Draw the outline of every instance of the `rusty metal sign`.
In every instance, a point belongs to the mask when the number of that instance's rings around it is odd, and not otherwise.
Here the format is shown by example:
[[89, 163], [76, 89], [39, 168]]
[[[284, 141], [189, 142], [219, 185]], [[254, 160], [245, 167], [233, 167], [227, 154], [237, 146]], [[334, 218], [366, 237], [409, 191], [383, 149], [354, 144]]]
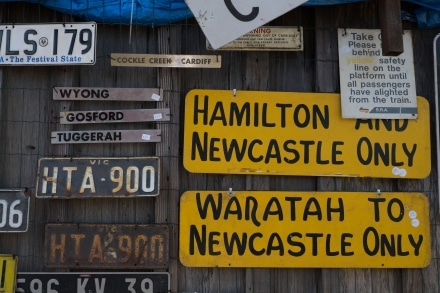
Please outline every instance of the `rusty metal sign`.
[[106, 130], [84, 131], [55, 131], [51, 132], [51, 144], [67, 144], [90, 143], [133, 143], [140, 142], [144, 143], [153, 142], [161, 142], [161, 130], [153, 129], [143, 129], [141, 130]]
[[167, 225], [158, 225], [154, 224], [148, 225], [126, 224], [103, 225], [99, 224], [95, 225], [89, 224], [47, 224], [45, 230], [45, 263], [46, 267], [55, 268], [96, 268], [105, 269], [109, 268], [126, 269], [163, 269], [168, 267], [169, 257], [169, 229]]
[[[253, 30], [234, 40], [233, 40], [217, 49], [218, 50], [250, 51], [303, 51], [303, 27], [279, 27], [263, 26]], [[214, 50], [207, 39], [206, 46], [207, 50]]]
[[[170, 292], [170, 276], [168, 272], [74, 272], [19, 272], [17, 276], [17, 286], [16, 293], [37, 292], [45, 293], [52, 292], [62, 293], [83, 292], [96, 292], [103, 293], [122, 292], [145, 293], [159, 293]], [[35, 290], [36, 287], [41, 290]]]
[[85, 87], [53, 87], [53, 100], [64, 100], [87, 101], [162, 101], [163, 90], [158, 88], [105, 88], [93, 87], [89, 88]]
[[36, 197], [43, 198], [59, 198], [64, 199], [81, 197], [82, 198], [111, 197], [126, 197], [157, 196], [159, 193], [159, 157], [121, 157], [119, 158], [91, 157], [89, 158], [43, 158], [39, 160], [36, 188]]
[[170, 109], [134, 109], [132, 110], [109, 110], [87, 111], [82, 111], [60, 112], [60, 124], [78, 124], [101, 123], [110, 123], [133, 122], [139, 122], [152, 121], [156, 122], [161, 121], [170, 121]]

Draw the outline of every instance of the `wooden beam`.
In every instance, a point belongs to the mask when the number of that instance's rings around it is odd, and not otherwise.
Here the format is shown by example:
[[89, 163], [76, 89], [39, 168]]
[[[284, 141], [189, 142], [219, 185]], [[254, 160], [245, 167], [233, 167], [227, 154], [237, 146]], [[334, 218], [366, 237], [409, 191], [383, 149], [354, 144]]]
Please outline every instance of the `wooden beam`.
[[381, 30], [382, 40], [382, 55], [387, 56], [397, 56], [401, 54], [404, 50], [403, 45], [401, 11], [400, 0], [377, 0], [379, 12]]

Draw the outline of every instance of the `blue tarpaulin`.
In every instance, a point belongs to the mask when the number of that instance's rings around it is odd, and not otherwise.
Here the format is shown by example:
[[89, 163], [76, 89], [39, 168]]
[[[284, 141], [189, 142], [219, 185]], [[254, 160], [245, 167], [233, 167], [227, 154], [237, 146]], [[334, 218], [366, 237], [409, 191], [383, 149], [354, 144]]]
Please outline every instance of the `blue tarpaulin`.
[[[82, 0], [27, 0], [22, 2], [35, 3], [62, 13], [80, 18], [84, 20], [104, 23], [123, 24], [130, 24], [156, 26], [168, 24], [192, 18], [193, 16], [184, 0]], [[405, 2], [416, 4], [418, 8], [414, 10], [414, 15], [412, 16], [402, 13], [403, 19], [416, 21], [419, 28], [433, 28], [440, 27], [440, 0], [405, 0]], [[370, 0], [310, 0], [302, 5], [309, 6], [338, 5], [366, 1]], [[13, 0], [0, 0], [0, 2], [20, 2]]]

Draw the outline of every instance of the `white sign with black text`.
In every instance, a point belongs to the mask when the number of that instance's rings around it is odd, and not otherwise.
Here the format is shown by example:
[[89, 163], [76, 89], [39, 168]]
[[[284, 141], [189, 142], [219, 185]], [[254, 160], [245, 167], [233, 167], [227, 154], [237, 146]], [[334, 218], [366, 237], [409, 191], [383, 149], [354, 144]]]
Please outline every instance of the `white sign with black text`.
[[404, 31], [403, 35], [404, 51], [400, 56], [383, 56], [381, 48], [381, 31], [365, 29], [338, 29], [340, 82], [342, 113], [342, 118], [393, 119], [417, 119], [417, 107], [416, 90], [413, 57], [412, 38], [410, 31]]
[[247, 0], [238, 1], [226, 0], [222, 1], [190, 0], [184, 0], [192, 12], [213, 49], [217, 49], [237, 38], [267, 23], [308, 1], [306, 0], [285, 0], [281, 1]]

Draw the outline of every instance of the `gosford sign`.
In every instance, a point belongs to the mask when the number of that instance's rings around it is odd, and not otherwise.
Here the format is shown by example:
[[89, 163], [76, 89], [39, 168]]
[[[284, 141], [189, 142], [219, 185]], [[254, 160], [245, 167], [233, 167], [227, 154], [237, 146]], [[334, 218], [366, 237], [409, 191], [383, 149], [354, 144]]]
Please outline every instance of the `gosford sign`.
[[111, 110], [89, 111], [80, 111], [64, 112], [60, 112], [60, 124], [75, 124], [98, 123], [142, 122], [149, 121], [170, 121], [170, 113], [169, 109], [131, 109], [129, 110]]
[[340, 176], [398, 178], [425, 178], [430, 172], [431, 161], [430, 154], [429, 106], [425, 98], [418, 97], [419, 118], [415, 120], [397, 120], [341, 119], [340, 94], [311, 93], [235, 91], [209, 90], [192, 90], [187, 94], [185, 104], [184, 147], [183, 160], [185, 168], [190, 172], [277, 175]]
[[180, 250], [179, 257], [183, 265], [193, 267], [266, 267], [289, 268], [297, 267], [346, 268], [352, 267], [365, 268], [408, 268], [424, 267], [428, 265], [431, 257], [430, 238], [429, 206], [427, 197], [420, 193], [380, 193], [354, 192], [304, 192], [260, 191], [235, 191], [231, 194], [219, 191], [187, 191], [180, 198], [179, 244]]

